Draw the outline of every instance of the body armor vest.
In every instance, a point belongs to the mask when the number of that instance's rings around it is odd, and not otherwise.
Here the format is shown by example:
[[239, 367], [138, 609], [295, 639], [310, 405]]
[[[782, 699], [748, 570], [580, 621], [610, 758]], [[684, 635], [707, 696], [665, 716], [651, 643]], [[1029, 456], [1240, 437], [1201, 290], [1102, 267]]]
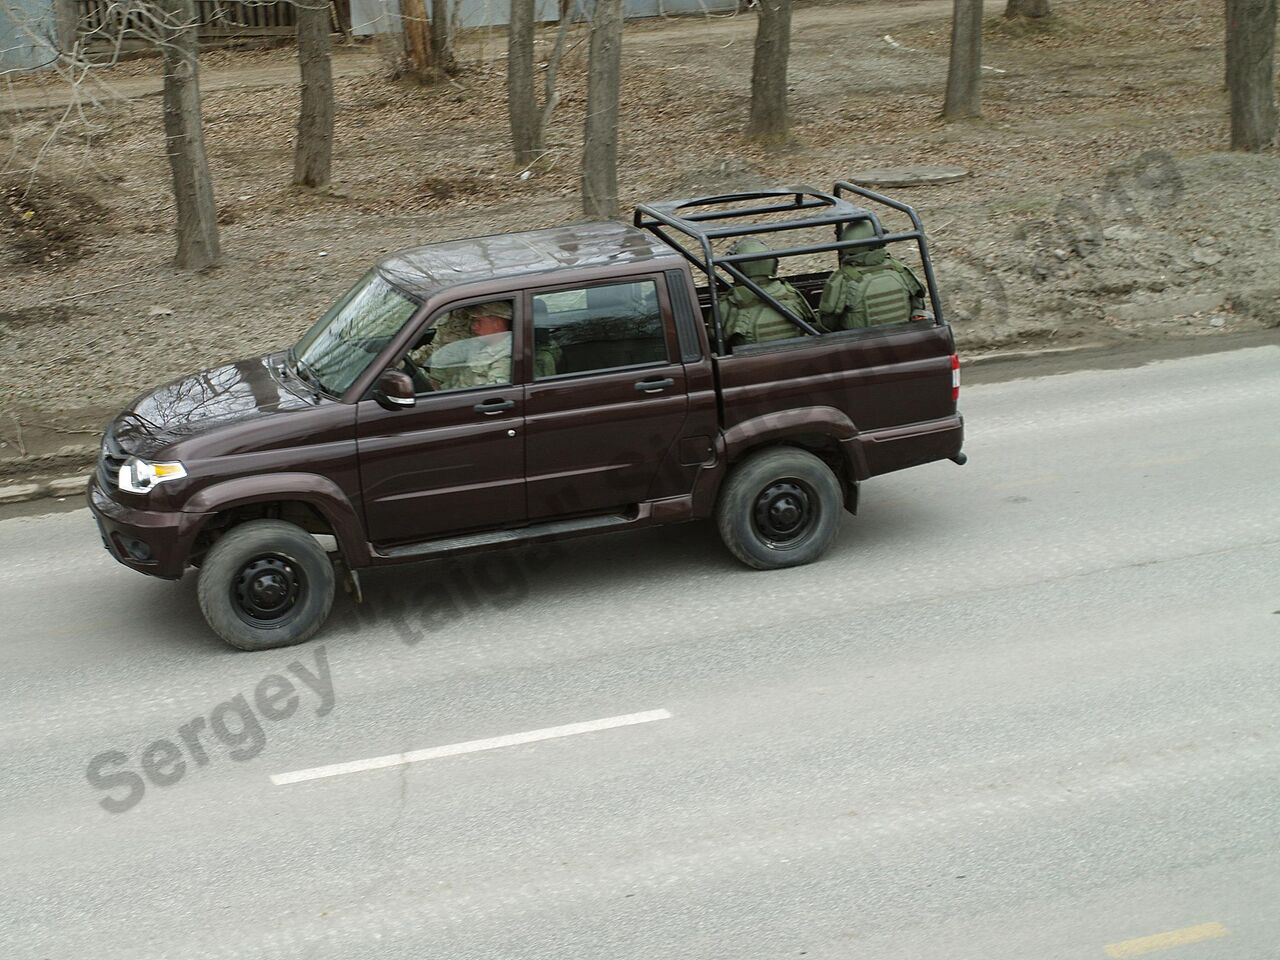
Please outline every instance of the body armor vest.
[[[791, 338], [805, 335], [804, 331], [766, 302], [762, 301], [751, 291], [743, 286], [736, 286], [732, 293], [720, 300], [721, 317], [726, 342], [755, 343]], [[763, 290], [803, 319], [813, 322], [812, 310], [797, 291], [784, 281], [764, 278], [755, 280]]]
[[913, 309], [921, 300], [923, 288], [909, 267], [887, 255], [882, 249], [851, 257], [833, 273], [825, 285], [820, 306], [822, 317], [834, 329], [850, 329], [905, 322], [911, 319]]

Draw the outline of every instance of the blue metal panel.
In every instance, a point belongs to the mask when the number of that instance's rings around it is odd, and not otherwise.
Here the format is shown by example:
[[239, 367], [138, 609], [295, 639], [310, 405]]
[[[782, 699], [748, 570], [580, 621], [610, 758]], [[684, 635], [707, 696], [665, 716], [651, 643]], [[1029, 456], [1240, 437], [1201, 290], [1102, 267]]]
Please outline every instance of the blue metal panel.
[[0, 70], [17, 70], [34, 69], [50, 65], [58, 56], [54, 47], [55, 19], [52, 0], [0, 0]]
[[399, 0], [351, 0], [350, 6], [352, 29], [353, 34], [357, 36], [400, 32], [399, 21]]
[[629, 18], [638, 18], [731, 12], [736, 9], [736, 0], [624, 0], [625, 15]]

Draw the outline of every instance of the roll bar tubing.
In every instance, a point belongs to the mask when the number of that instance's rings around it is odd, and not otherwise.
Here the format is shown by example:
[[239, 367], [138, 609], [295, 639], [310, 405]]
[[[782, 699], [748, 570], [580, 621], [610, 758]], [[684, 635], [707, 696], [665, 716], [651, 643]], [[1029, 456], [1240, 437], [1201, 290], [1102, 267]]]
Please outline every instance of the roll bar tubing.
[[903, 238], [911, 237], [916, 240], [925, 276], [926, 284], [936, 323], [944, 323], [941, 301], [938, 293], [935, 275], [929, 251], [927, 238], [919, 216], [913, 207], [884, 195], [841, 179], [835, 183], [834, 189], [836, 197], [841, 197], [844, 192], [848, 192], [907, 214], [915, 230], [910, 234], [903, 234]]
[[[718, 355], [726, 354], [723, 328], [716, 287], [733, 288], [717, 271], [717, 267], [808, 334], [817, 335], [818, 329], [777, 300], [739, 269], [738, 263], [881, 245], [902, 241], [915, 241], [920, 252], [929, 296], [937, 324], [942, 322], [941, 308], [926, 239], [920, 219], [911, 206], [845, 181], [837, 181], [832, 194], [802, 186], [637, 205], [633, 220], [635, 227], [648, 230], [708, 276], [713, 330]], [[762, 233], [773, 233], [828, 225], [835, 226], [835, 239], [831, 242], [773, 249], [767, 253], [715, 255], [711, 240]], [[842, 195], [847, 192], [907, 214], [915, 229], [886, 235], [875, 212], [852, 203]], [[749, 218], [803, 211], [820, 211], [792, 219], [706, 227], [705, 222]], [[843, 226], [862, 221], [871, 222], [876, 236], [863, 240], [840, 240]], [[692, 209], [753, 200], [765, 201], [786, 197], [789, 201], [728, 210]], [[674, 229], [697, 244], [702, 258], [674, 239], [664, 228]]]

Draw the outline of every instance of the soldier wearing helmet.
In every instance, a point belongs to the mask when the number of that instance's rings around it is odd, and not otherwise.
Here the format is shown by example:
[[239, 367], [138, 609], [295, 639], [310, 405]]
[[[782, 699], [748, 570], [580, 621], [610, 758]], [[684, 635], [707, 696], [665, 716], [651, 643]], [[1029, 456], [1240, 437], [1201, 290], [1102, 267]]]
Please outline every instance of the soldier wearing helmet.
[[[923, 287], [908, 266], [893, 258], [884, 243], [850, 248], [841, 252], [841, 266], [827, 279], [818, 309], [825, 325], [831, 330], [850, 329], [905, 322], [924, 310]], [[840, 236], [841, 240], [869, 240], [877, 236], [876, 226], [869, 220], [862, 220], [845, 227]]]
[[[718, 301], [726, 344], [731, 348], [740, 344], [764, 342], [801, 336], [805, 333], [779, 311], [744, 284], [738, 283]], [[790, 284], [776, 277], [778, 262], [777, 257], [764, 257], [739, 262], [739, 269], [761, 289], [795, 314], [812, 324], [816, 324], [816, 317], [807, 302]], [[748, 237], [738, 241], [730, 250], [730, 254], [768, 254], [772, 249], [759, 239]]]
[[512, 363], [512, 308], [508, 301], [494, 301], [452, 311], [446, 319], [451, 338], [443, 344], [433, 342], [428, 358], [428, 378], [435, 390], [448, 390], [510, 383]]

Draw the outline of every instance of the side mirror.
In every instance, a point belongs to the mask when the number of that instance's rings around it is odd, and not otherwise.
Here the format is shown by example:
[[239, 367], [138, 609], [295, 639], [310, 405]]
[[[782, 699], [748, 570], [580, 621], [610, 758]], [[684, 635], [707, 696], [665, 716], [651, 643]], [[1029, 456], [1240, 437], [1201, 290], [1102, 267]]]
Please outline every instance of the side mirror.
[[414, 384], [411, 378], [406, 372], [399, 370], [386, 370], [379, 376], [374, 389], [374, 398], [380, 405], [389, 410], [406, 408], [414, 406], [416, 401]]

